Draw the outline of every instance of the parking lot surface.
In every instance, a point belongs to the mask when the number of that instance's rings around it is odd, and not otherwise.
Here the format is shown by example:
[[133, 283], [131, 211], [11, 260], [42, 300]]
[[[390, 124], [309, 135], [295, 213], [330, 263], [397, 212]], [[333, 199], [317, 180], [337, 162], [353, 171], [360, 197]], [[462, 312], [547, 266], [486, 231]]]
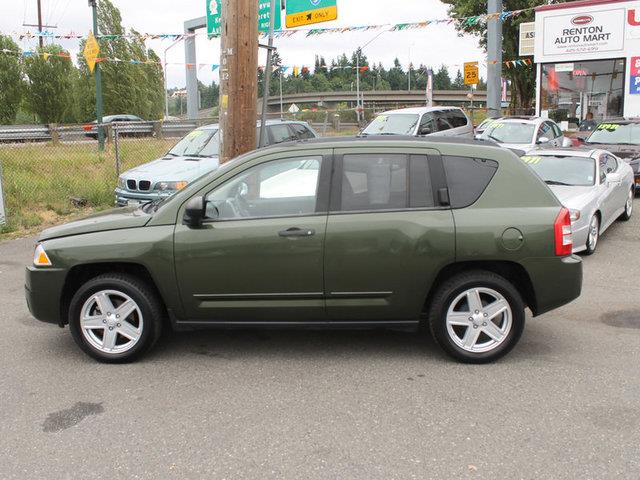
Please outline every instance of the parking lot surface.
[[426, 335], [393, 331], [208, 331], [164, 335], [157, 346], [138, 363], [127, 365], [99, 365], [75, 347], [68, 330], [37, 322], [28, 313], [23, 294], [24, 266], [32, 259], [34, 238], [0, 242], [0, 451], [0, 478], [263, 478], [353, 478], [372, 479], [485, 478], [562, 479], [638, 478], [640, 467], [640, 295], [637, 280], [640, 264], [640, 210], [629, 223], [618, 222], [605, 233], [594, 257], [584, 257], [584, 291], [576, 302], [528, 322], [520, 345], [499, 363], [477, 366], [457, 364], [446, 358]]

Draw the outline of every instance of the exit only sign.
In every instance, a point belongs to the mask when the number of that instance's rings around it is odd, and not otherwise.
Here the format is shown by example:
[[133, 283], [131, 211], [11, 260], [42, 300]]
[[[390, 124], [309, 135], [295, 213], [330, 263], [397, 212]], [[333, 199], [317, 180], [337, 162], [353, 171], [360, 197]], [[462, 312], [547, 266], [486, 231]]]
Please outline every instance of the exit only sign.
[[335, 20], [337, 19], [337, 0], [286, 0], [286, 27], [288, 28]]

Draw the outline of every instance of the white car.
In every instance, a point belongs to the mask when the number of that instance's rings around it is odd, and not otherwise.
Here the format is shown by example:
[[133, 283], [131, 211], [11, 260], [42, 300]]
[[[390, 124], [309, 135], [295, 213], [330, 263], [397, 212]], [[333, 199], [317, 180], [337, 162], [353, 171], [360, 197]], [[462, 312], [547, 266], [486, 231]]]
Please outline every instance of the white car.
[[441, 136], [459, 136], [473, 138], [473, 127], [472, 123], [463, 110], [457, 107], [417, 107], [389, 111], [379, 114], [360, 134], [361, 136], [378, 135], [397, 135], [420, 136], [436, 135]]
[[565, 137], [557, 124], [551, 120], [539, 117], [504, 117], [488, 123], [479, 138], [495, 142], [506, 148], [528, 152], [536, 148], [546, 148], [567, 147], [571, 147], [571, 140]]
[[632, 214], [635, 192], [633, 171], [629, 165], [606, 150], [549, 149], [534, 151], [522, 156], [522, 160], [546, 183], [563, 205], [570, 210], [573, 238], [573, 252], [594, 253], [600, 236], [616, 219], [629, 220]]

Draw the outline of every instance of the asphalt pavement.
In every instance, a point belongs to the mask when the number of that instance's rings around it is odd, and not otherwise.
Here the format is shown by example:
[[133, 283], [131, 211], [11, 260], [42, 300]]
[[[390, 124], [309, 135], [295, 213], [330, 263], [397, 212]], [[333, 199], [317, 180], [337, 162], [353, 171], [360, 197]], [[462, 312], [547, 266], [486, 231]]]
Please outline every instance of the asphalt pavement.
[[209, 331], [164, 335], [154, 350], [138, 363], [127, 365], [98, 365], [75, 346], [68, 330], [35, 321], [28, 312], [23, 296], [23, 269], [32, 258], [33, 238], [0, 242], [0, 479], [90, 479], [94, 478], [225, 479], [437, 479], [598, 479], [640, 478], [640, 290], [636, 284], [640, 265], [640, 209], [629, 223], [618, 222], [605, 233], [594, 257], [584, 257], [584, 291], [580, 299], [556, 311], [528, 321], [523, 338], [513, 352], [496, 364], [477, 366], [457, 364], [445, 357], [428, 337], [414, 333], [390, 331]]

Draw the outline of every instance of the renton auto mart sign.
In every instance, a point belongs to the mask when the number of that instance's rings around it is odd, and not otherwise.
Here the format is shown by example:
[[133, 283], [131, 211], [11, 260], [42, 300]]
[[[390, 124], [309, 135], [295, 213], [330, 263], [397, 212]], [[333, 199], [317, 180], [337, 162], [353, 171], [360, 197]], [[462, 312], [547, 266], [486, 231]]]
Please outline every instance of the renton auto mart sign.
[[567, 14], [544, 17], [543, 49], [544, 55], [567, 55], [581, 53], [620, 51], [624, 49], [625, 25], [626, 15], [624, 7], [610, 10], [592, 11], [582, 14]]

